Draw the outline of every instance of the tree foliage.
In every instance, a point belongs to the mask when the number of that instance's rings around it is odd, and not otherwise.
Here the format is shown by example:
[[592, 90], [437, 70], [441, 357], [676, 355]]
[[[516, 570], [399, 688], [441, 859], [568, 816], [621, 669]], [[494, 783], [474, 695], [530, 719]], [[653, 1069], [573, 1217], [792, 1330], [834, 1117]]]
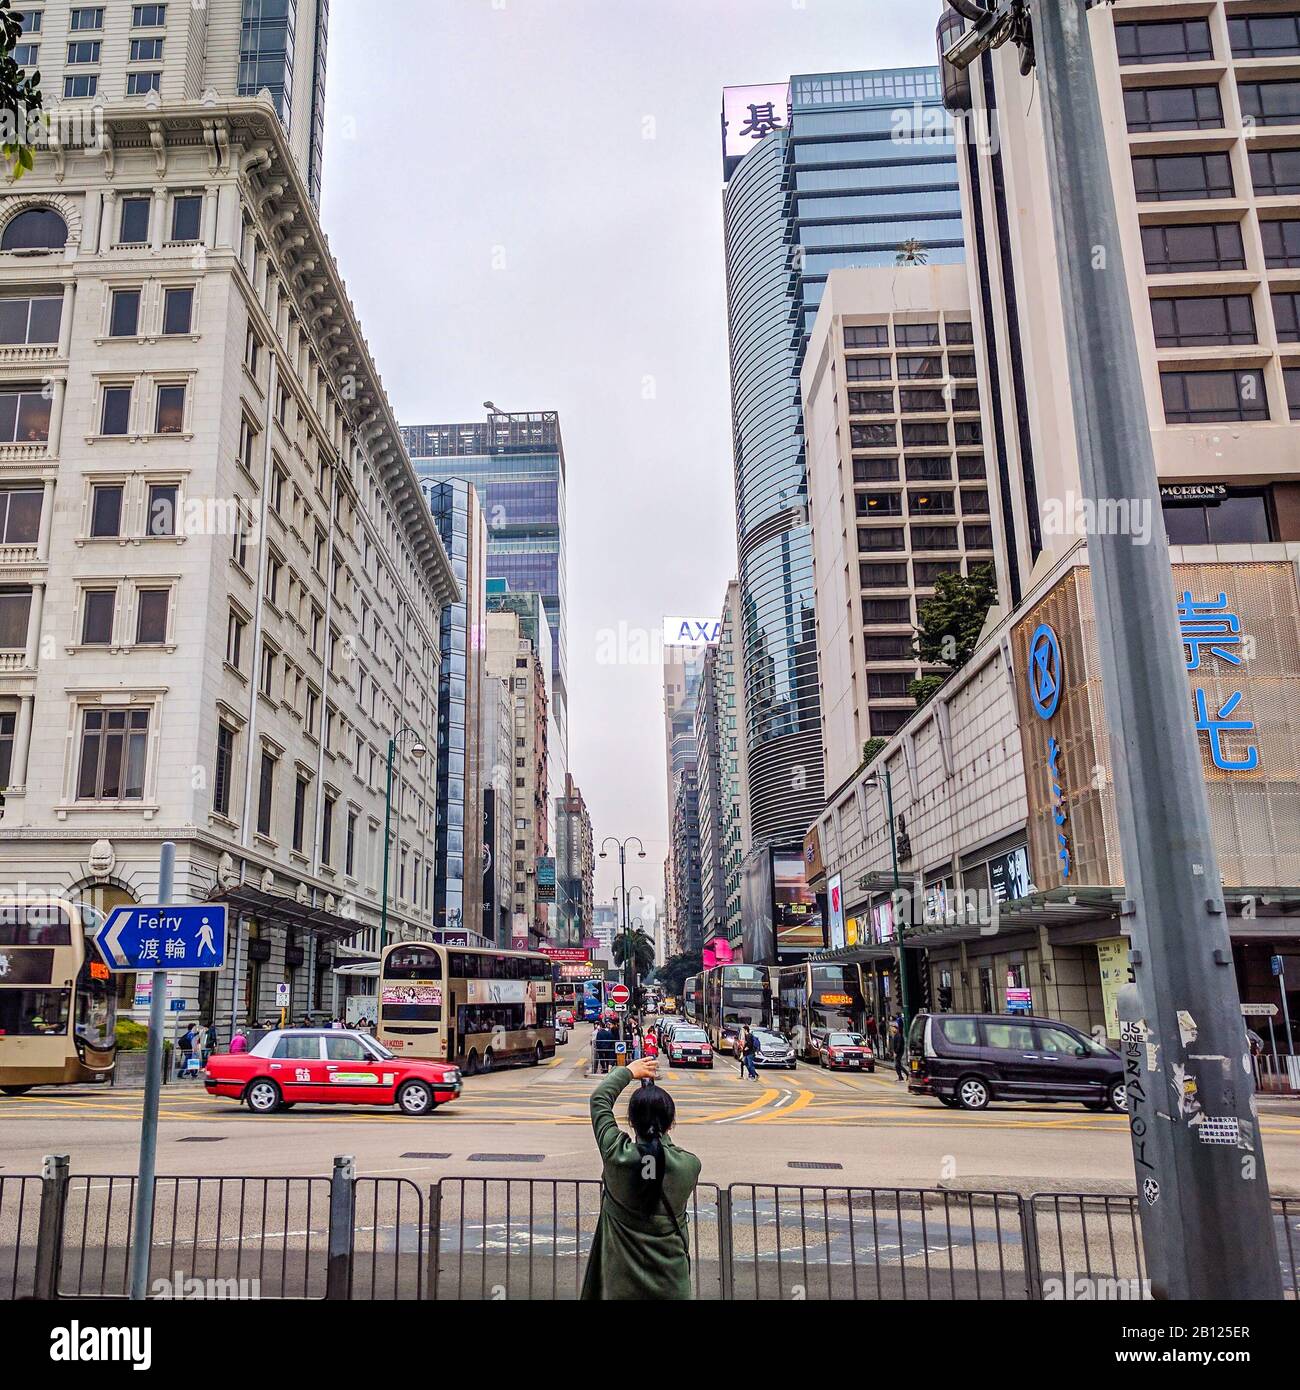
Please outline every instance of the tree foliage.
[[703, 968], [703, 961], [701, 952], [687, 952], [671, 957], [658, 967], [655, 973], [655, 983], [663, 987], [665, 993], [678, 997], [682, 994], [686, 979], [701, 972]]
[[865, 741], [862, 750], [862, 765], [866, 767], [881, 752], [888, 742], [885, 737], [875, 736]]
[[0, 0], [0, 154], [12, 177], [18, 178], [33, 167], [32, 122], [39, 119], [43, 106], [39, 71], [28, 73], [15, 61], [14, 52], [16, 45], [23, 40], [21, 13], [13, 12], [11, 0]]
[[896, 265], [900, 266], [911, 265], [925, 265], [928, 260], [928, 252], [922, 243], [916, 238], [909, 238], [898, 246], [896, 257]]
[[973, 568], [967, 578], [957, 574], [941, 574], [936, 580], [934, 594], [918, 604], [919, 627], [913, 646], [917, 657], [926, 664], [942, 666], [950, 673], [959, 670], [972, 656], [989, 611], [996, 600], [995, 576], [991, 565], [983, 565]]
[[616, 933], [612, 943], [612, 953], [616, 964], [625, 965], [631, 961], [637, 974], [644, 976], [654, 964], [655, 947], [651, 938], [640, 927], [632, 930]]

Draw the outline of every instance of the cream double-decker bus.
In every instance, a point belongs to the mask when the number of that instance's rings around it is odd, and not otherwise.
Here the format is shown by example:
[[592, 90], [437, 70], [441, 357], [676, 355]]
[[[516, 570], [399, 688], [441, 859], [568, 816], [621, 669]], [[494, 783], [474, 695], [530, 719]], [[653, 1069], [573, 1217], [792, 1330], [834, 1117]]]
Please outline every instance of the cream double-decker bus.
[[109, 1081], [114, 1068], [116, 1051], [116, 997], [112, 981], [92, 939], [103, 918], [91, 907], [52, 897], [0, 898], [0, 1093], [19, 1096], [35, 1086]]
[[553, 966], [543, 954], [405, 941], [386, 947], [381, 957], [376, 1038], [398, 1055], [458, 1063], [469, 1076], [508, 1063], [536, 1064], [555, 1054]]

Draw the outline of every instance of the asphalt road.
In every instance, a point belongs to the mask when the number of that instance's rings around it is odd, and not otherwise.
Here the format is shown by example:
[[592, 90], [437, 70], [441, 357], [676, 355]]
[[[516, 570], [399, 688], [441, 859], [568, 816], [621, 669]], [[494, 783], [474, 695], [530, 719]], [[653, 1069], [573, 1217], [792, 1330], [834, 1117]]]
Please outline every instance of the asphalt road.
[[[677, 1143], [700, 1154], [709, 1183], [795, 1183], [1031, 1190], [1129, 1190], [1133, 1184], [1131, 1154], [1123, 1116], [1087, 1112], [1080, 1106], [995, 1105], [979, 1114], [947, 1110], [932, 1100], [909, 1097], [890, 1069], [871, 1075], [831, 1073], [802, 1063], [795, 1071], [761, 1071], [758, 1082], [742, 1081], [728, 1058], [720, 1058], [713, 1072], [660, 1069], [678, 1107]], [[301, 1105], [286, 1114], [256, 1118], [230, 1101], [211, 1098], [195, 1083], [176, 1083], [163, 1091], [158, 1172], [177, 1175], [328, 1175], [334, 1155], [352, 1155], [361, 1175], [407, 1177], [422, 1185], [446, 1175], [595, 1178], [600, 1170], [590, 1134], [587, 1103], [594, 1082], [585, 1076], [587, 1030], [581, 1027], [550, 1064], [467, 1079], [464, 1096], [425, 1119], [407, 1119], [390, 1110]], [[38, 1174], [44, 1154], [69, 1153], [73, 1174], [126, 1174], [136, 1169], [141, 1092], [65, 1087], [0, 1100], [0, 1175]], [[1270, 1100], [1261, 1102], [1261, 1124], [1271, 1186], [1276, 1193], [1300, 1194], [1300, 1104]]]

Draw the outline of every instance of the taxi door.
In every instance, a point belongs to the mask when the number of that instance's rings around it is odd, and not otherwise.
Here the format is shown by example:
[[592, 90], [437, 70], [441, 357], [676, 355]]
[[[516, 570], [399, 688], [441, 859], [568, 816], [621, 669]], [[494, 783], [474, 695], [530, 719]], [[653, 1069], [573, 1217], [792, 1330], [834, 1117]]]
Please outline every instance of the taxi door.
[[279, 1086], [284, 1100], [289, 1103], [327, 1100], [325, 1067], [320, 1034], [281, 1036], [269, 1065], [270, 1076]]
[[398, 1065], [395, 1059], [388, 1061], [374, 1056], [360, 1039], [343, 1033], [325, 1035], [325, 1071], [328, 1094], [325, 1098], [336, 1103], [359, 1104], [386, 1104], [392, 1102], [395, 1093]]

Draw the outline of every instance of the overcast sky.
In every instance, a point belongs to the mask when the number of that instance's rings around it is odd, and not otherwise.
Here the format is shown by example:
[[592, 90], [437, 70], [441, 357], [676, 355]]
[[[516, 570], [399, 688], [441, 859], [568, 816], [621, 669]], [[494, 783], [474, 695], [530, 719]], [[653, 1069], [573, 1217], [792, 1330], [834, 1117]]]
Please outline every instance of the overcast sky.
[[[603, 637], [625, 625], [637, 652], [666, 615], [717, 615], [736, 563], [721, 209], [720, 107], [722, 86], [784, 81], [792, 74], [933, 63], [937, 2], [878, 0], [331, 0], [323, 220], [398, 418], [410, 424], [482, 418], [486, 398], [508, 411], [559, 410], [567, 458], [570, 766], [590, 805], [597, 837], [641, 835], [650, 857], [629, 868], [629, 884], [658, 899], [668, 840], [661, 672], [657, 665], [599, 661]], [[617, 868], [601, 863], [596, 898], [607, 902], [617, 886]]]

